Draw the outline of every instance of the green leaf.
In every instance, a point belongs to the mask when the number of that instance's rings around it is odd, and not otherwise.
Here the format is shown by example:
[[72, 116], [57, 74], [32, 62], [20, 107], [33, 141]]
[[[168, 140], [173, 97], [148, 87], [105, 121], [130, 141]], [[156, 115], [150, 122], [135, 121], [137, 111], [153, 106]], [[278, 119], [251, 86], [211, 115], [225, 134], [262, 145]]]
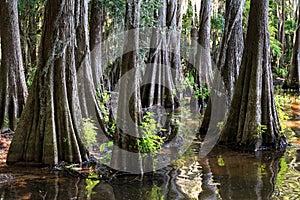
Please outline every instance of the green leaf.
[[101, 144], [99, 149], [101, 153], [102, 151], [103, 153], [103, 151], [105, 147], [106, 143], [102, 143], [104, 144]]
[[108, 148], [109, 147], [113, 146], [113, 142], [111, 141], [107, 143]]
[[219, 166], [221, 167], [225, 166], [225, 163], [221, 155], [219, 157], [218, 155], [217, 161]]

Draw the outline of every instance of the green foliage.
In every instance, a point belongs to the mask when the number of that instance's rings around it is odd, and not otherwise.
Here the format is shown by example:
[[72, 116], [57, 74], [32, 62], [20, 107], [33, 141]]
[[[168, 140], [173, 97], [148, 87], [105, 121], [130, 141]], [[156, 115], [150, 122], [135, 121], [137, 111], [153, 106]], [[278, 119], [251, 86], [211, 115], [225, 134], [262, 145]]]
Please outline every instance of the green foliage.
[[9, 119], [7, 118], [5, 118], [3, 123], [3, 127], [8, 127], [9, 125]]
[[184, 167], [185, 162], [186, 164], [185, 157], [184, 158], [183, 156], [179, 158], [174, 161], [173, 160], [172, 166], [174, 169], [178, 169], [182, 167], [183, 165]]
[[140, 26], [143, 27], [153, 27], [157, 25], [157, 20], [155, 17], [156, 14], [157, 16], [158, 9], [163, 6], [163, 2], [150, 0], [142, 0], [141, 4], [140, 19]]
[[91, 147], [92, 144], [96, 142], [97, 128], [94, 123], [94, 120], [93, 120], [89, 118], [84, 118], [82, 119], [83, 127], [84, 139], [84, 143], [87, 148]]
[[101, 154], [100, 158], [100, 162], [102, 163], [106, 163], [110, 161], [111, 157], [111, 153], [112, 153], [111, 147], [113, 146], [113, 142], [111, 141], [110, 141], [106, 143], [102, 143], [99, 148], [100, 154]]
[[249, 16], [250, 10], [250, 0], [246, 0], [244, 5], [243, 14], [243, 29], [245, 33], [247, 30]]
[[36, 71], [37, 68], [36, 67], [32, 67], [31, 69], [30, 67], [28, 74], [27, 73], [27, 78], [26, 83], [28, 87], [31, 87], [33, 82], [33, 81]]
[[68, 142], [68, 138], [66, 137], [64, 137], [63, 140], [64, 143], [67, 143]]
[[254, 138], [261, 138], [263, 134], [267, 131], [267, 126], [262, 124], [259, 124], [257, 128], [256, 127], [256, 132], [254, 136], [256, 137]]
[[90, 172], [90, 173], [87, 179], [86, 180], [86, 189], [87, 199], [91, 199], [92, 194], [95, 194], [95, 192], [93, 192], [93, 190], [95, 187], [96, 186], [100, 183], [100, 180], [97, 180], [98, 176], [99, 175], [95, 172]]
[[107, 14], [106, 19], [107, 26], [109, 27], [113, 21], [116, 23], [123, 23], [124, 17], [125, 19], [126, 4], [126, 0], [98, 0], [101, 2], [102, 6], [106, 11], [105, 13]]
[[143, 117], [143, 121], [140, 126], [140, 127], [142, 130], [142, 137], [139, 139], [137, 141], [138, 150], [143, 153], [150, 153], [154, 155], [157, 154], [158, 150], [160, 150], [162, 146], [163, 142], [163, 140], [160, 136], [156, 135], [160, 130], [160, 126], [159, 125], [155, 119], [153, 119], [153, 115], [155, 114], [148, 112], [145, 113], [147, 114]]
[[282, 67], [278, 66], [280, 67], [275, 67], [275, 77], [277, 77], [286, 78], [288, 74], [288, 69], [286, 67]]
[[258, 164], [257, 174], [259, 178], [264, 178], [262, 177], [267, 176], [266, 165], [267, 164]]
[[217, 160], [218, 166], [223, 167], [225, 166], [225, 162], [222, 156], [220, 154], [217, 158]]
[[98, 89], [97, 88], [96, 93], [99, 105], [100, 105], [100, 109], [102, 114], [105, 127], [108, 135], [111, 136], [115, 133], [116, 129], [116, 123], [110, 116], [110, 111], [108, 107], [109, 103], [110, 105], [111, 96], [107, 90], [105, 90], [102, 92], [100, 92], [99, 86]]
[[165, 195], [161, 194], [161, 188], [156, 185], [155, 184], [152, 188], [151, 193], [151, 200], [164, 200], [164, 196]]
[[276, 32], [276, 27], [271, 26], [269, 27], [270, 35], [270, 47], [273, 57], [278, 58], [280, 58], [282, 54], [282, 44], [275, 38]]
[[182, 20], [182, 33], [186, 35], [188, 38], [191, 34], [191, 29], [196, 27], [196, 24], [192, 24], [194, 23], [193, 20], [195, 17], [193, 13], [194, 12], [192, 7], [190, 3], [189, 4], [187, 10], [187, 11], [184, 15], [183, 13]]
[[224, 121], [219, 122], [217, 124], [217, 128], [221, 131], [223, 129], [224, 125]]
[[194, 94], [197, 99], [201, 99], [203, 100], [207, 99], [210, 95], [210, 89], [209, 89], [206, 87], [204, 87], [198, 88], [198, 85], [196, 84], [194, 85], [196, 89], [194, 89]]
[[284, 121], [289, 119], [289, 117], [286, 111], [286, 107], [285, 109], [286, 104], [287, 104], [291, 103], [291, 99], [287, 96], [279, 95], [280, 94], [275, 94], [274, 96], [275, 100], [275, 104], [278, 116], [278, 118], [281, 124], [281, 134], [285, 133], [285, 132], [289, 131], [289, 130], [285, 124]]
[[222, 33], [224, 29], [225, 24], [225, 20], [223, 15], [219, 13], [218, 13], [214, 15], [212, 15], [211, 24], [212, 29], [218, 30], [218, 32]]
[[28, 15], [35, 16], [41, 12], [40, 9], [41, 9], [45, 6], [46, 0], [18, 0], [18, 8], [19, 12], [27, 12]]
[[274, 16], [270, 14], [269, 17], [270, 22], [269, 25], [270, 43], [270, 44], [272, 63], [276, 63], [276, 64], [275, 68], [279, 68], [278, 64], [282, 54], [282, 45], [280, 41], [278, 41], [277, 37], [278, 27], [277, 23], [275, 23], [277, 19], [274, 19]]
[[285, 34], [288, 35], [294, 35], [295, 32], [297, 27], [297, 23], [296, 19], [287, 19], [285, 22]]
[[18, 0], [18, 7], [20, 30], [21, 42], [23, 59], [24, 67], [26, 74], [25, 74], [27, 86], [30, 87], [32, 84], [33, 79], [36, 69], [37, 60], [38, 56], [36, 55], [38, 51], [38, 47], [40, 40], [42, 31], [42, 27], [44, 14], [44, 8], [47, 0]]
[[[186, 73], [186, 80], [188, 84], [189, 85], [193, 86], [193, 92], [194, 96], [196, 99], [200, 99], [204, 100], [208, 98], [210, 94], [210, 90], [209, 88], [205, 86], [203, 87], [199, 87], [199, 85], [195, 82], [195, 78], [193, 74], [191, 73]], [[205, 83], [204, 85], [206, 85]]]
[[285, 158], [280, 158], [280, 170], [277, 175], [276, 181], [276, 185], [281, 185], [284, 181], [285, 174], [286, 174], [289, 168], [288, 164], [286, 163]]

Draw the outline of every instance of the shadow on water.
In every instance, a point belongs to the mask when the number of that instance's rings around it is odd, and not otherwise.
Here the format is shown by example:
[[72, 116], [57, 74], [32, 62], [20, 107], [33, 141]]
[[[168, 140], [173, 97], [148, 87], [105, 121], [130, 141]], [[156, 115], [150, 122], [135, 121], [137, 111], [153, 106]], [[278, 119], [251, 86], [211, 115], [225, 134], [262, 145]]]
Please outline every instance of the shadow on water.
[[159, 199], [258, 199], [281, 199], [284, 197], [287, 199], [300, 199], [300, 154], [299, 147], [290, 147], [284, 155], [273, 153], [265, 152], [259, 155], [255, 155], [239, 153], [220, 147], [215, 148], [206, 158], [200, 159], [197, 156], [197, 148], [195, 144], [188, 157], [183, 165], [176, 169], [169, 167], [159, 171], [153, 176], [145, 176], [142, 182], [137, 176], [122, 176], [108, 183], [98, 181], [100, 180], [74, 178], [66, 176], [62, 174], [51, 172], [47, 169], [1, 168], [0, 183], [0, 199], [90, 199], [129, 199]]
[[299, 102], [295, 102], [290, 105], [293, 120], [288, 121], [287, 125], [295, 130], [295, 135], [290, 138], [291, 145], [284, 153], [276, 152], [260, 152], [255, 154], [236, 152], [221, 146], [217, 146], [204, 158], [199, 158], [199, 144], [195, 143], [190, 147], [189, 151], [175, 163], [175, 169], [168, 167], [158, 171], [153, 176], [145, 175], [141, 182], [139, 177], [134, 175], [130, 176], [123, 175], [109, 182], [102, 182], [93, 178], [87, 179], [74, 178], [61, 172], [54, 172], [48, 169], [3, 167], [0, 167], [0, 199], [77, 199], [134, 200], [139, 199], [148, 200], [153, 199], [157, 200], [168, 199], [174, 200], [178, 199], [244, 199], [300, 199], [300, 128], [299, 124], [300, 120], [300, 109]]

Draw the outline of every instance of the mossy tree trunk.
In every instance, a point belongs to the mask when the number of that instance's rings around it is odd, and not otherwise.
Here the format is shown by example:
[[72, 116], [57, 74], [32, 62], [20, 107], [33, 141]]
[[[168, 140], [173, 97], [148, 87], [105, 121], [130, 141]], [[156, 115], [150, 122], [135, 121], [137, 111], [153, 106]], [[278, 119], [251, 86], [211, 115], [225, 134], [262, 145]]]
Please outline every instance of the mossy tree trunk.
[[60, 161], [73, 162], [80, 162], [88, 160], [88, 152], [82, 141], [82, 117], [77, 84], [76, 56], [76, 51], [75, 47], [76, 41], [76, 21], [79, 17], [78, 8], [81, 4], [81, 0], [54, 0], [47, 2], [46, 6], [43, 31], [41, 45], [40, 62], [25, 108], [14, 136], [9, 151], [7, 159], [7, 164], [13, 164], [19, 162], [24, 162], [28, 164], [39, 163], [37, 164], [52, 165], [56, 164]]
[[20, 117], [24, 107], [27, 96], [27, 90], [23, 66], [20, 40], [19, 27], [18, 16], [17, 1], [15, 0], [8, 1], [4, 0], [0, 0], [0, 10], [1, 42], [1, 52], [0, 83], [0, 130], [2, 126], [6, 126], [13, 130], [16, 128], [18, 120]]
[[246, 41], [242, 61], [240, 72], [236, 85], [227, 120], [221, 133], [221, 142], [231, 145], [239, 146], [240, 148], [252, 150], [259, 150], [263, 145], [271, 148], [280, 148], [284, 138], [279, 136], [280, 126], [274, 102], [273, 82], [270, 61], [270, 50], [268, 26], [268, 0], [261, 1], [251, 0], [250, 9], [249, 22]]

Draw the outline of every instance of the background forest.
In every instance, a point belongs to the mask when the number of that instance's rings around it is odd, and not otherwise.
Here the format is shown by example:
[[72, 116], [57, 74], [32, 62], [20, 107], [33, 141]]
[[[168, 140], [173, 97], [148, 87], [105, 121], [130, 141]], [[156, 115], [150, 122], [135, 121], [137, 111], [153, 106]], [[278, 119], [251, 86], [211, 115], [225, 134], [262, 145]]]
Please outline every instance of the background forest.
[[[0, 134], [0, 183], [10, 184], [17, 176], [6, 172], [10, 169], [18, 171], [14, 166], [50, 166], [52, 170], [62, 172], [80, 179], [76, 183], [76, 195], [90, 199], [95, 188], [100, 187], [113, 199], [120, 189], [126, 191], [128, 195], [136, 195], [135, 190], [139, 191], [138, 198], [165, 199], [221, 199], [229, 196], [238, 199], [255, 196], [259, 199], [280, 198], [282, 194], [298, 198], [299, 192], [299, 122], [300, 42], [300, 2], [294, 0], [71, 0], [0, 0]], [[58, 199], [65, 194], [58, 187], [60, 178], [56, 177], [54, 199]], [[38, 194], [45, 197], [52, 194], [46, 189], [39, 189]], [[73, 178], [67, 188], [68, 192], [73, 191]], [[11, 194], [0, 191], [3, 196], [9, 198]], [[102, 185], [102, 181], [110, 182], [112, 186]], [[111, 187], [118, 187], [113, 193]], [[115, 179], [121, 182], [111, 183]], [[143, 192], [150, 188], [150, 193]]]
[[[286, 147], [286, 143], [275, 106], [273, 84], [281, 85], [285, 88], [298, 88], [299, 81], [298, 64], [298, 33], [297, 24], [299, 6], [297, 1], [265, 1], [258, 3], [254, 1], [212, 1], [208, 0], [196, 1], [107, 1], [103, 0], [83, 1], [60, 1], [54, 2], [21, 0], [9, 2], [1, 1], [2, 30], [1, 35], [1, 76], [0, 101], [1, 105], [0, 126], [16, 130], [7, 161], [11, 163], [22, 161], [56, 165], [59, 161], [78, 162], [88, 160], [90, 147], [94, 142], [105, 143], [97, 131], [102, 133], [109, 141], [122, 150], [137, 152], [157, 152], [163, 143], [170, 142], [177, 134], [173, 128], [158, 127], [163, 121], [156, 111], [168, 109], [173, 113], [178, 107], [182, 111], [188, 99], [189, 112], [198, 113], [200, 127], [193, 135], [203, 139], [207, 132], [213, 132], [215, 139], [209, 138], [207, 142], [212, 146], [217, 142], [240, 149], [257, 150], [265, 148], [278, 149]], [[122, 38], [117, 34], [128, 31]]]

